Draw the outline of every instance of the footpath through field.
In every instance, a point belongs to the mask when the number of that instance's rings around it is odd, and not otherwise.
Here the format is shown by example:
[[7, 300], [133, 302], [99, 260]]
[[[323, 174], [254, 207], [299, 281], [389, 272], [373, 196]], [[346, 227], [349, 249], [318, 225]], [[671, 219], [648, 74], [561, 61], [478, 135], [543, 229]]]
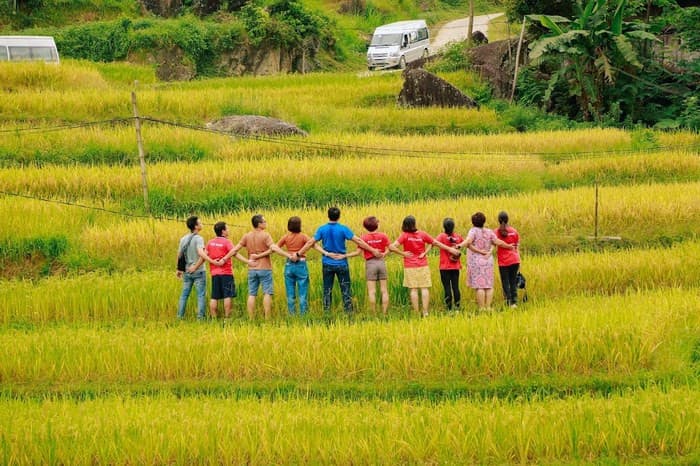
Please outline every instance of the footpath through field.
[[[448, 22], [442, 26], [436, 35], [435, 34], [431, 46], [431, 53], [436, 54], [449, 43], [465, 40], [467, 37], [467, 33], [469, 25], [469, 18], [463, 18]], [[493, 14], [474, 16], [474, 24], [473, 31], [481, 31], [484, 35], [488, 37], [488, 30], [489, 22], [495, 18], [502, 16], [505, 13], [495, 13]]]

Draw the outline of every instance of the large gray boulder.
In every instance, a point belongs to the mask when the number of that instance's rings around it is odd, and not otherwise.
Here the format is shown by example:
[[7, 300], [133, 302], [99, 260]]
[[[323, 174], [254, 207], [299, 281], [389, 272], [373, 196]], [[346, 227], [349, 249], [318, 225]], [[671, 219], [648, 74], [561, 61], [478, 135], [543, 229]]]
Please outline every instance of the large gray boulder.
[[403, 87], [398, 97], [399, 105], [414, 107], [441, 106], [439, 107], [456, 107], [479, 108], [478, 103], [463, 93], [458, 89], [446, 81], [422, 69], [406, 69], [403, 74], [405, 80]]
[[256, 136], [260, 135], [277, 136], [297, 135], [308, 136], [307, 132], [293, 125], [278, 119], [268, 117], [251, 115], [240, 115], [238, 116], [229, 116], [207, 123], [206, 127], [213, 130], [230, 133], [243, 136]]
[[[470, 49], [469, 54], [470, 62], [473, 69], [478, 72], [481, 77], [489, 82], [494, 92], [494, 96], [500, 98], [508, 98], [511, 92], [515, 63], [515, 58], [517, 49], [518, 39], [496, 41]], [[526, 61], [527, 53], [522, 53], [520, 59], [521, 67]], [[522, 46], [522, 50], [527, 50], [527, 41]]]

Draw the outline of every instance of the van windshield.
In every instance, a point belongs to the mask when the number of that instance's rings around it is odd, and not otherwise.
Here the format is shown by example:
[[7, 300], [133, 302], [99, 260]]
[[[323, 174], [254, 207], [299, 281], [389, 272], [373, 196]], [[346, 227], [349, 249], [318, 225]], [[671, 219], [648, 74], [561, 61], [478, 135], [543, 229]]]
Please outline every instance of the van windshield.
[[379, 46], [400, 45], [401, 41], [402, 34], [398, 33], [392, 34], [376, 34], [372, 37], [371, 46]]

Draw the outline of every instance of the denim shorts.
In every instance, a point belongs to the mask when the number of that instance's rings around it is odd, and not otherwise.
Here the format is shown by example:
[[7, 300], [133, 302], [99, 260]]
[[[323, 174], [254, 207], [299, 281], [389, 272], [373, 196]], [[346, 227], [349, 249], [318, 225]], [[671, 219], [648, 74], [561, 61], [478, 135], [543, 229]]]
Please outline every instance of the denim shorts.
[[263, 293], [267, 295], [273, 295], [273, 289], [272, 270], [248, 270], [248, 296], [257, 296], [259, 286], [262, 285]]

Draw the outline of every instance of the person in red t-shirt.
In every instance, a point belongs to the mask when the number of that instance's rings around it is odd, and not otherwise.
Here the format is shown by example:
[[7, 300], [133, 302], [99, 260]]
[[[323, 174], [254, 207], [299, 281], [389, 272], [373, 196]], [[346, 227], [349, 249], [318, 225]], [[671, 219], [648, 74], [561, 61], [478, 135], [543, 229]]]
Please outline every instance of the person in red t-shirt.
[[[426, 248], [426, 245], [438, 247], [459, 257], [460, 252], [455, 248], [442, 244], [423, 231], [417, 230], [415, 217], [410, 215], [404, 218], [402, 225], [402, 233], [398, 239], [389, 246], [390, 250], [404, 256], [404, 275], [403, 286], [410, 289], [410, 299], [412, 307], [415, 312], [419, 312], [419, 297], [418, 292], [420, 288], [422, 301], [422, 317], [428, 316], [429, 302], [429, 290], [432, 285], [430, 271], [426, 255], [431, 247]], [[403, 251], [399, 250], [399, 245], [403, 246]]]
[[[458, 310], [461, 302], [461, 295], [459, 287], [459, 280], [461, 265], [461, 257], [449, 254], [446, 250], [440, 250], [440, 276], [444, 291], [444, 300], [447, 310], [452, 310], [454, 304], [454, 308]], [[437, 241], [448, 246], [455, 246], [463, 241], [462, 236], [454, 232], [455, 226], [455, 221], [451, 218], [445, 218], [443, 221], [443, 229], [445, 230], [436, 237]]]
[[369, 232], [361, 236], [361, 237], [367, 244], [381, 253], [381, 257], [376, 257], [368, 251], [357, 249], [351, 253], [345, 255], [348, 257], [359, 255], [362, 251], [366, 261], [365, 266], [366, 271], [367, 291], [369, 303], [372, 313], [376, 315], [376, 296], [377, 282], [379, 282], [380, 287], [382, 311], [385, 317], [387, 315], [389, 303], [389, 296], [387, 282], [388, 277], [385, 259], [384, 258], [389, 251], [388, 248], [390, 241], [386, 233], [378, 232], [379, 220], [374, 216], [368, 216], [363, 221], [363, 226]]
[[518, 273], [520, 265], [520, 260], [518, 248], [520, 239], [518, 231], [508, 224], [509, 220], [508, 214], [503, 211], [498, 214], [499, 227], [493, 230], [495, 234], [505, 243], [514, 245], [515, 249], [511, 250], [499, 246], [497, 252], [499, 271], [505, 300], [507, 305], [511, 307], [517, 307]]
[[224, 313], [225, 318], [229, 318], [232, 310], [232, 303], [231, 299], [237, 296], [233, 272], [231, 257], [233, 254], [239, 261], [249, 264], [252, 262], [247, 259], [234, 250], [234, 246], [228, 238], [229, 233], [226, 223], [222, 221], [214, 224], [214, 230], [216, 237], [209, 241], [205, 248], [207, 254], [212, 260], [210, 263], [210, 272], [212, 279], [212, 283], [210, 305], [210, 311], [211, 317], [215, 319], [217, 315], [218, 301], [223, 299]]

